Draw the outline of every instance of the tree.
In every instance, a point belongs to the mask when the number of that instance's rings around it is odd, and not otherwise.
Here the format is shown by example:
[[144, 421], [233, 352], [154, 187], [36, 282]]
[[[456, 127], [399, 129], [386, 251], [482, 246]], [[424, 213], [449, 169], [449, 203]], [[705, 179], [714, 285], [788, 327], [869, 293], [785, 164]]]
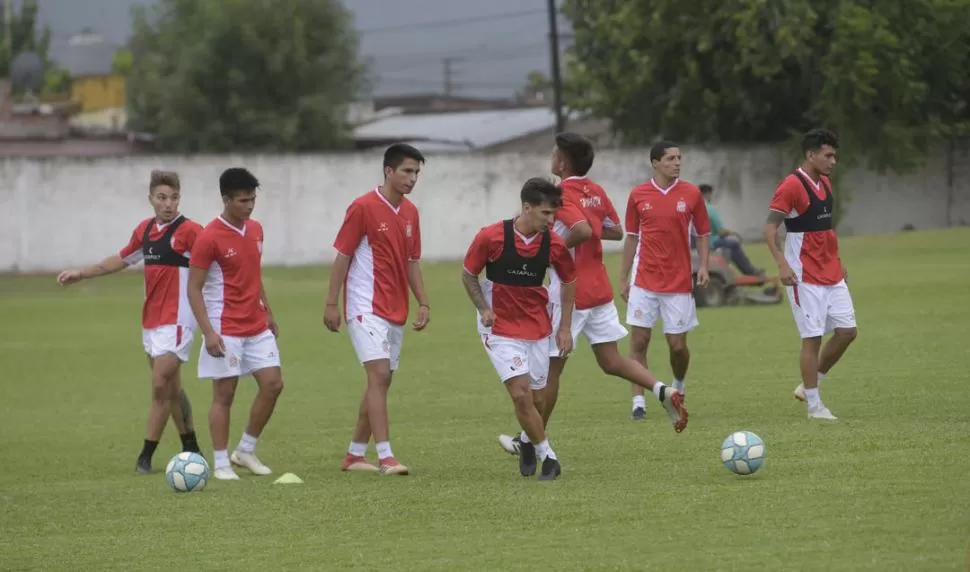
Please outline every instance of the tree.
[[359, 89], [363, 71], [357, 61], [357, 39], [351, 16], [338, 0], [160, 0], [152, 12], [136, 8], [130, 48], [135, 62], [128, 77], [130, 118], [132, 128], [154, 134], [160, 150], [177, 152], [302, 151], [337, 148], [346, 145], [348, 129], [345, 109]]
[[589, 110], [612, 121], [615, 130], [627, 143], [642, 144], [662, 135], [686, 142], [780, 142], [820, 124], [838, 133], [843, 143], [843, 154], [850, 162], [864, 155], [875, 169], [903, 172], [917, 166], [936, 145], [952, 137], [970, 132], [970, 27], [965, 25], [970, 0], [915, 0], [895, 4], [881, 3], [878, 12], [868, 0], [695, 0], [687, 11], [679, 0], [565, 0], [564, 11], [574, 24], [574, 41], [567, 58], [567, 97], [571, 107]]
[[[36, 0], [23, 0], [18, 12], [15, 5], [9, 6], [9, 12], [0, 11], [0, 77], [9, 77], [11, 63], [18, 54], [25, 51], [33, 51], [40, 57], [45, 69], [45, 79], [42, 93], [58, 93], [69, 89], [69, 77], [64, 69], [57, 66], [49, 57], [49, 51], [51, 40], [51, 31], [49, 26], [38, 26], [38, 4]], [[9, 14], [9, 23], [3, 20]]]

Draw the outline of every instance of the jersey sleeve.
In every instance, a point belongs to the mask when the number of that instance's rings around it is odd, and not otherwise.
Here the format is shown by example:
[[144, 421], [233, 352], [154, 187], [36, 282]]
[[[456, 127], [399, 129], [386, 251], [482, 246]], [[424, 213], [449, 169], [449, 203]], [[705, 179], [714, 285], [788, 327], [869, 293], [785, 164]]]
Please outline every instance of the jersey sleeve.
[[788, 216], [794, 211], [800, 213], [803, 209], [800, 204], [798, 191], [803, 190], [794, 185], [791, 176], [782, 181], [777, 187], [769, 205], [769, 210], [776, 211]]
[[487, 227], [480, 230], [473, 240], [466, 253], [463, 264], [464, 270], [468, 273], [472, 275], [478, 276], [482, 271], [489, 260], [495, 242], [492, 237], [490, 232], [490, 228]]
[[620, 226], [621, 222], [614, 205], [607, 195], [603, 192], [602, 197], [603, 203], [602, 208], [605, 215], [602, 223], [604, 228], [612, 228]]
[[217, 255], [217, 250], [215, 242], [211, 235], [203, 232], [198, 236], [193, 245], [189, 262], [190, 266], [203, 269], [208, 270], [216, 259]]
[[409, 245], [409, 259], [412, 261], [420, 261], [422, 252], [420, 224], [419, 216], [416, 212], [414, 219], [414, 224], [412, 230], [412, 234], [411, 241]]
[[333, 246], [338, 253], [348, 258], [353, 256], [364, 237], [366, 233], [364, 207], [358, 202], [354, 202], [348, 208], [345, 215], [344, 220], [338, 232], [335, 240]]
[[692, 210], [692, 221], [697, 237], [703, 237], [711, 234], [711, 225], [705, 201], [699, 191], [697, 191]]
[[634, 190], [634, 192], [630, 193], [627, 206], [625, 220], [625, 226], [627, 234], [635, 236], [639, 236], [640, 222], [640, 217]]
[[195, 243], [201, 230], [201, 226], [191, 221], [187, 221], [181, 225], [173, 238], [173, 250], [177, 253], [189, 258]]
[[587, 222], [587, 218], [585, 214], [573, 199], [566, 199], [556, 213], [556, 218], [563, 222], [567, 229], [571, 229], [576, 225], [582, 222]]
[[560, 280], [564, 284], [569, 284], [576, 280], [576, 269], [575, 262], [564, 241], [558, 237], [554, 237], [550, 245], [550, 261], [551, 265], [555, 270]]
[[133, 265], [143, 260], [142, 241], [144, 231], [143, 224], [139, 224], [133, 231], [130, 237], [128, 244], [120, 250], [118, 254], [127, 265]]

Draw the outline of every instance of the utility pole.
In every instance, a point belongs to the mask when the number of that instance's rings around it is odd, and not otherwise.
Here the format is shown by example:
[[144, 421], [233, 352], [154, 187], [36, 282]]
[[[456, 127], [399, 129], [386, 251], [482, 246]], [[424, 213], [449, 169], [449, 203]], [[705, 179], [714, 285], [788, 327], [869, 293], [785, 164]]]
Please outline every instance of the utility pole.
[[557, 11], [556, 0], [547, 0], [549, 24], [549, 32], [551, 63], [551, 78], [553, 90], [554, 105], [554, 109], [556, 117], [556, 129], [557, 133], [565, 131], [565, 118], [563, 114], [563, 90], [560, 66], [559, 49], [559, 38], [557, 18]]
[[448, 57], [442, 58], [443, 70], [443, 90], [445, 96], [450, 96], [454, 94], [458, 86], [455, 85], [454, 80], [455, 72], [452, 65], [462, 58]]

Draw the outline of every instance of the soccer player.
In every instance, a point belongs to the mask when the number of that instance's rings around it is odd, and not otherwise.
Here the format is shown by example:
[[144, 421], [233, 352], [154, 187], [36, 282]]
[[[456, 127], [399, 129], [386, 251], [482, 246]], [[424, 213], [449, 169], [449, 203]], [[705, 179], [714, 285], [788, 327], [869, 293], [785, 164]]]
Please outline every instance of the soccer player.
[[[778, 266], [780, 279], [786, 285], [795, 323], [802, 340], [800, 358], [801, 382], [793, 393], [801, 401], [807, 401], [808, 418], [831, 420], [837, 419], [823, 403], [819, 394], [819, 386], [823, 378], [839, 360], [858, 334], [852, 299], [846, 281], [847, 274], [839, 256], [837, 236], [832, 224], [833, 196], [829, 176], [837, 161], [838, 140], [834, 134], [822, 129], [814, 129], [803, 135], [802, 146], [804, 159], [800, 167], [780, 182], [770, 203], [764, 234], [768, 247]], [[782, 221], [787, 231], [783, 253], [777, 243], [777, 230]], [[828, 333], [834, 333], [823, 348], [822, 337]]]
[[[430, 322], [430, 307], [420, 268], [421, 240], [418, 209], [407, 197], [414, 189], [425, 159], [418, 149], [406, 144], [394, 144], [385, 151], [383, 162], [384, 183], [354, 200], [348, 208], [334, 243], [337, 253], [331, 273], [324, 317], [325, 327], [334, 332], [339, 331], [341, 316], [339, 305], [340, 289], [344, 287], [343, 309], [351, 342], [366, 374], [366, 383], [349, 449], [342, 466], [343, 471], [379, 472], [384, 475], [408, 475], [409, 468], [395, 459], [390, 443], [387, 397], [394, 372], [399, 368], [404, 329], [409, 313], [409, 286], [419, 304], [418, 312], [413, 324], [414, 330], [423, 330]], [[369, 443], [373, 435], [380, 467], [366, 461]]]
[[[546, 436], [541, 409], [542, 389], [546, 386], [549, 370], [549, 344], [556, 344], [559, 357], [565, 357], [573, 348], [572, 318], [575, 296], [576, 267], [567, 247], [560, 236], [549, 229], [562, 202], [562, 189], [542, 178], [530, 178], [520, 191], [521, 215], [482, 228], [473, 240], [464, 259], [463, 284], [478, 313], [479, 330], [485, 350], [512, 400], [517, 418], [525, 436], [520, 445], [520, 473], [524, 476], [533, 476], [537, 468], [536, 453], [542, 463], [539, 480], [555, 480], [561, 473], [561, 466]], [[549, 298], [544, 282], [546, 271], [552, 265], [559, 277], [561, 322], [552, 339], [553, 327], [547, 307]], [[486, 273], [486, 281], [478, 281], [483, 269]]]
[[[255, 206], [258, 181], [246, 168], [229, 168], [220, 175], [219, 184], [224, 207], [223, 213], [208, 224], [199, 237], [191, 254], [189, 276], [189, 301], [204, 338], [198, 369], [199, 378], [212, 380], [213, 400], [209, 412], [209, 423], [214, 452], [214, 477], [221, 480], [236, 480], [240, 478], [231, 465], [243, 466], [256, 475], [269, 475], [272, 471], [255, 456], [256, 443], [271, 416], [283, 387], [283, 381], [277, 342], [278, 331], [261, 277], [261, 260], [264, 236], [261, 224], [250, 218]], [[231, 457], [228, 452], [230, 413], [239, 377], [252, 374], [259, 388], [251, 408], [247, 427]]]
[[189, 400], [181, 386], [180, 365], [187, 361], [196, 325], [187, 302], [187, 270], [190, 253], [202, 226], [179, 213], [180, 185], [179, 176], [175, 172], [151, 171], [148, 199], [156, 215], [139, 223], [134, 230], [128, 244], [117, 254], [109, 256], [96, 265], [62, 271], [56, 280], [65, 286], [84, 280], [116, 273], [140, 261], [144, 261], [145, 298], [142, 317], [143, 345], [151, 372], [152, 396], [143, 448], [137, 459], [135, 469], [139, 473], [152, 473], [152, 459], [170, 414], [180, 434], [183, 451], [200, 452], [195, 433]]
[[[626, 212], [626, 240], [621, 264], [622, 296], [628, 302], [626, 322], [632, 327], [630, 355], [646, 367], [646, 356], [652, 330], [659, 317], [663, 322], [674, 380], [673, 386], [683, 397], [690, 357], [686, 335], [699, 325], [693, 295], [694, 284], [691, 257], [690, 237], [692, 224], [697, 236], [696, 244], [700, 260], [696, 283], [704, 288], [709, 282], [708, 260], [710, 226], [704, 198], [696, 186], [679, 178], [682, 156], [677, 144], [662, 140], [651, 148], [650, 157], [655, 177], [631, 191]], [[645, 419], [646, 409], [642, 386], [633, 385], [633, 420]], [[637, 261], [634, 279], [630, 278], [635, 257]]]
[[[592, 143], [580, 134], [567, 132], [556, 135], [551, 164], [552, 173], [561, 179], [560, 186], [563, 191], [563, 206], [557, 211], [554, 229], [564, 240], [567, 248], [572, 249], [577, 269], [575, 304], [571, 327], [574, 348], [581, 333], [586, 337], [602, 371], [653, 391], [668, 412], [677, 433], [687, 426], [688, 415], [678, 391], [658, 381], [652, 373], [633, 359], [621, 355], [617, 342], [628, 334], [621, 322], [614, 302], [612, 287], [603, 260], [602, 240], [622, 240], [624, 233], [614, 206], [605, 191], [586, 175], [592, 166], [595, 153]], [[548, 380], [539, 401], [544, 408], [540, 411], [546, 428], [557, 400], [560, 378], [566, 364], [566, 357], [561, 357], [554, 343], [550, 348], [550, 362]], [[559, 297], [560, 281], [553, 269], [550, 275], [549, 295], [552, 306], [552, 328], [557, 331], [561, 318]], [[509, 454], [520, 454], [522, 439], [528, 440], [526, 435], [515, 436], [500, 435], [499, 442]]]

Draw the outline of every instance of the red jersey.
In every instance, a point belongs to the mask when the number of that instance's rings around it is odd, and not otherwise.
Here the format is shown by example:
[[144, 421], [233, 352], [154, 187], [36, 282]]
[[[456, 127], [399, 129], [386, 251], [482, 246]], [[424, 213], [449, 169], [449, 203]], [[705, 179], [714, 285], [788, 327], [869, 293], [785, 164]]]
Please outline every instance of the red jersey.
[[[825, 230], [807, 230], [803, 232], [788, 231], [785, 240], [785, 258], [800, 282], [821, 285], [835, 285], [842, 281], [844, 277], [842, 264], [839, 256], [837, 234], [831, 227], [831, 205], [827, 206], [822, 203], [828, 199], [831, 203], [831, 182], [823, 175], [818, 183], [814, 181], [801, 169], [797, 169], [808, 186], [808, 189], [794, 173], [784, 178], [778, 186], [769, 205], [769, 209], [784, 214], [789, 222], [807, 212], [813, 203], [819, 204], [819, 219], [828, 218]], [[808, 195], [809, 191], [815, 194], [814, 200]]]
[[692, 223], [698, 237], [710, 235], [710, 224], [705, 202], [698, 188], [690, 183], [677, 179], [666, 189], [661, 188], [652, 180], [633, 189], [628, 200], [625, 225], [628, 234], [639, 236], [638, 259], [634, 284], [638, 287], [657, 293], [692, 293], [693, 285], [690, 240], [690, 228]]
[[141, 221], [134, 230], [127, 245], [118, 254], [128, 266], [144, 261], [145, 297], [142, 320], [143, 329], [151, 329], [168, 325], [179, 325], [195, 328], [195, 322], [187, 299], [188, 259], [198, 236], [202, 230], [201, 225], [182, 216], [178, 216], [166, 224], [158, 224], [154, 217]]
[[397, 208], [383, 196], [379, 187], [353, 201], [348, 208], [333, 245], [337, 252], [352, 259], [344, 287], [345, 320], [364, 314], [374, 314], [396, 325], [405, 325], [409, 312], [409, 291], [408, 270], [409, 262], [419, 260], [421, 255], [421, 240], [418, 210], [406, 197]]
[[[555, 232], [539, 233], [526, 237], [504, 221], [481, 228], [468, 249], [464, 261], [464, 271], [477, 277], [485, 268], [490, 273], [483, 282], [483, 293], [496, 318], [490, 332], [479, 323], [479, 331], [519, 340], [540, 340], [552, 334], [552, 325], [547, 307], [549, 298], [543, 283], [546, 268], [553, 267], [566, 285], [576, 279], [576, 270], [573, 260], [563, 240]], [[506, 236], [513, 237], [512, 248], [507, 248]]]
[[263, 244], [263, 228], [256, 220], [246, 220], [241, 230], [219, 216], [206, 226], [197, 240], [190, 259], [191, 266], [208, 271], [203, 289], [203, 296], [208, 315], [214, 329], [222, 335], [237, 337], [250, 337], [260, 334], [268, 329], [268, 315], [260, 295], [262, 286], [261, 271], [261, 260]]
[[[572, 253], [577, 268], [576, 309], [589, 309], [611, 302], [613, 298], [613, 291], [603, 259], [603, 250], [601, 232], [603, 227], [611, 228], [620, 224], [618, 215], [606, 192], [596, 183], [585, 177], [570, 177], [563, 180], [560, 185], [563, 190], [563, 206], [558, 210], [554, 229], [564, 239], [571, 228], [584, 221], [591, 225], [593, 232], [592, 237], [573, 248]], [[551, 275], [549, 295], [554, 303], [558, 303], [559, 289], [558, 277], [554, 270]]]

